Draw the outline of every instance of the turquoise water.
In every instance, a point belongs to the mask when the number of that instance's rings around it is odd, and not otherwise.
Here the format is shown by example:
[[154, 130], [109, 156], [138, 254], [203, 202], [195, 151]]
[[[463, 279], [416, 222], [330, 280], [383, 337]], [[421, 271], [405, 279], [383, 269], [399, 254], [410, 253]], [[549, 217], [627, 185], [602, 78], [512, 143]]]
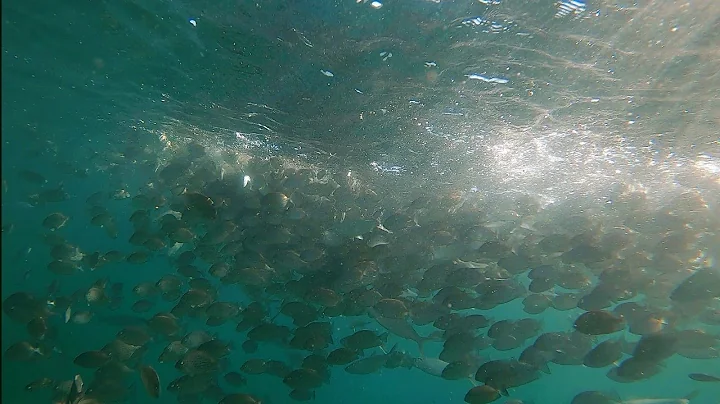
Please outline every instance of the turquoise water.
[[[634, 299], [666, 309], [668, 321], [682, 316], [667, 294], [696, 268], [717, 267], [720, 240], [720, 76], [717, 74], [720, 7], [713, 2], [387, 1], [120, 1], [72, 2], [6, 1], [2, 3], [2, 301], [20, 290], [49, 301], [82, 292], [100, 278], [122, 286], [115, 307], [89, 306], [82, 296], [71, 305], [75, 314], [83, 309], [95, 313], [87, 325], [64, 321], [64, 309], [46, 316], [58, 334], [38, 341], [29, 337], [25, 325], [2, 314], [2, 349], [26, 341], [56, 348], [34, 361], [3, 360], [2, 403], [48, 403], [54, 388], [26, 392], [25, 385], [44, 376], [58, 383], [79, 373], [89, 385], [94, 374], [72, 363], [78, 353], [102, 348], [124, 327], [101, 319], [121, 315], [146, 318], [177, 304], [156, 298], [150, 313], [132, 313], [134, 286], [176, 272], [176, 252], [168, 245], [133, 265], [125, 261], [59, 276], [48, 270], [51, 253], [42, 221], [54, 211], [70, 219], [56, 232], [87, 255], [117, 250], [125, 254], [144, 249], [130, 244], [134, 197], [157, 191], [173, 201], [171, 185], [157, 179], [162, 169], [175, 159], [186, 161], [191, 142], [201, 144], [217, 169], [184, 186], [204, 190], [213, 181], [229, 178], [238, 188], [266, 194], [274, 174], [305, 168], [317, 178], [332, 177], [340, 189], [329, 197], [336, 208], [330, 216], [321, 202], [301, 202], [300, 195], [284, 190], [310, 217], [292, 223], [293, 233], [341, 261], [344, 250], [323, 238], [347, 217], [384, 221], [420, 197], [430, 198], [431, 214], [416, 214], [413, 235], [390, 242], [399, 257], [404, 257], [390, 266], [404, 276], [392, 280], [413, 295], [418, 285], [417, 274], [439, 262], [476, 260], [473, 255], [446, 253], [419, 233], [439, 222], [459, 242], [461, 230], [470, 221], [484, 226], [486, 240], [502, 240], [518, 252], [557, 232], [573, 236], [592, 230], [598, 237], [630, 227], [633, 239], [626, 251], [659, 255], [655, 245], [666, 234], [688, 234], [692, 240], [673, 254], [680, 260], [684, 271], [664, 272], [659, 259], [647, 268], [662, 287], [638, 290]], [[693, 404], [720, 404], [720, 383], [699, 383], [688, 378], [689, 373], [720, 374], [720, 359], [688, 359], [677, 354], [664, 362], [660, 373], [641, 382], [617, 383], [605, 376], [609, 369], [550, 364], [551, 374], [511, 390], [495, 402], [568, 403], [583, 390], [600, 390], [624, 399], [681, 398], [697, 390]], [[415, 369], [383, 369], [370, 375], [352, 375], [335, 365], [330, 380], [315, 390], [315, 403], [462, 403], [467, 390], [479, 383], [466, 379], [453, 382]], [[295, 369], [310, 352], [262, 342], [257, 353], [247, 354], [240, 347], [247, 337], [235, 331], [235, 321], [210, 329], [218, 338], [235, 343], [226, 370], [238, 370], [248, 358], [279, 359]], [[159, 337], [148, 344], [142, 362], [156, 368], [161, 382], [161, 398], [148, 398], [137, 372], [126, 377], [124, 403], [178, 402], [166, 385], [182, 373], [156, 360], [169, 341]], [[542, 332], [569, 331], [581, 310], [523, 313], [522, 298], [480, 312], [495, 320], [532, 317], [542, 321]], [[223, 300], [245, 305], [260, 300], [274, 317], [283, 301], [297, 299], [282, 289], [275, 295], [242, 285], [224, 285], [207, 273], [210, 262], [196, 261]], [[223, 393], [248, 392], [266, 403], [290, 403], [290, 388], [274, 375], [246, 375], [248, 384], [233, 388], [217, 376]], [[116, 220], [118, 237], [114, 239], [93, 223], [88, 197], [102, 191], [100, 205]], [[354, 320], [368, 321], [367, 329], [385, 331], [368, 316], [332, 317], [334, 345], [352, 333]], [[489, 347], [477, 353], [483, 360], [515, 358], [535, 339], [504, 353]], [[720, 328], [694, 318], [671, 325], [680, 329], [699, 329], [718, 336]], [[385, 349], [395, 344], [409, 355], [420, 357], [416, 344], [391, 334]], [[35, 195], [60, 187], [67, 193], [66, 201], [39, 203]], [[202, 318], [180, 318], [185, 331], [208, 328]], [[591, 282], [585, 293], [598, 283], [599, 267], [579, 265]], [[435, 359], [442, 350], [442, 342], [426, 343], [425, 355]], [[223, 395], [208, 392], [192, 399], [218, 403]], [[437, 331], [431, 324], [415, 327], [423, 337]], [[232, 204], [221, 208], [225, 219], [236, 213]], [[708, 309], [719, 309], [717, 297], [703, 302]], [[346, 234], [341, 243], [358, 243], [357, 234]], [[170, 208], [150, 209], [154, 221]], [[44, 181], [28, 179], [27, 170], [42, 175]], [[322, 195], [304, 182], [301, 192]], [[48, 287], [57, 279], [58, 291], [48, 296]], [[274, 321], [291, 327], [292, 322], [281, 315]], [[248, 187], [240, 187], [245, 174], [252, 178]], [[527, 288], [525, 272], [514, 275]], [[556, 286], [546, 295], [568, 291]], [[206, 222], [192, 229], [204, 234]]]

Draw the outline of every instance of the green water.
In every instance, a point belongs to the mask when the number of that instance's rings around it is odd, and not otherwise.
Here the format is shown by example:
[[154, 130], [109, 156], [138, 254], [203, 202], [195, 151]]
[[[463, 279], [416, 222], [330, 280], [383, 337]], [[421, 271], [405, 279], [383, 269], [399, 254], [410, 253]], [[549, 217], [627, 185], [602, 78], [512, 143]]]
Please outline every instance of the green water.
[[[108, 199], [103, 206], [118, 219], [119, 238], [113, 239], [91, 224], [85, 200], [95, 192], [111, 193], [123, 188], [134, 197], [172, 157], [181, 155], [191, 140], [202, 144], [218, 162], [223, 152], [237, 153], [241, 160], [276, 158], [284, 164], [351, 178], [380, 195], [388, 212], [421, 196], [461, 194], [482, 200], [493, 222], [507, 220], [503, 213], [519, 211], [528, 197], [552, 212], [545, 220], [562, 220], [565, 210], [585, 213], [604, 224], [633, 214], [633, 205], [614, 203], [628, 191], [641, 191], [655, 208], [685, 191], [703, 196], [712, 240], [718, 241], [717, 215], [720, 178], [718, 41], [720, 37], [720, 7], [713, 2], [593, 1], [562, 4], [549, 1], [386, 1], [379, 7], [356, 1], [131, 1], [55, 2], [5, 0], [2, 5], [2, 297], [21, 291], [42, 297], [56, 275], [48, 271], [50, 247], [42, 241], [42, 220], [56, 210], [72, 218], [59, 232], [85, 252], [136, 249], [126, 241], [134, 231], [127, 218], [135, 210], [127, 200]], [[509, 398], [528, 403], [567, 403], [582, 390], [602, 390], [623, 398], [680, 398], [697, 389], [696, 404], [720, 404], [720, 384], [692, 382], [687, 373], [719, 374], [720, 360], [673, 357], [650, 379], [627, 384], [610, 381], [606, 369], [550, 364], [552, 373], [512, 390]], [[472, 384], [469, 380], [449, 381], [412, 369], [386, 369], [367, 376], [351, 375], [336, 367], [329, 382], [316, 390], [317, 403], [460, 403]], [[61, 311], [49, 319], [58, 326], [57, 351], [49, 358], [24, 364], [3, 360], [2, 403], [48, 403], [50, 391], [27, 393], [23, 387], [42, 376], [64, 381], [79, 373], [89, 381], [93, 371], [73, 366], [73, 358], [85, 350], [102, 348], [123, 327], [95, 321], [82, 325], [63, 322]], [[175, 270], [164, 249], [142, 265], [121, 264], [61, 277], [59, 294], [69, 295], [103, 277], [124, 285], [119, 309], [100, 313], [132, 315], [132, 287]], [[243, 390], [271, 403], [291, 402], [288, 388], [276, 376], [248, 376], [249, 384], [241, 389], [220, 384], [226, 393]], [[254, 355], [235, 348], [229, 362], [235, 371], [249, 357], [282, 360], [299, 367], [299, 354], [279, 346], [263, 345]], [[155, 364], [162, 383], [160, 400], [148, 399], [137, 376], [128, 403], [177, 402], [164, 386], [179, 375], [171, 364]], [[545, 332], [569, 330], [581, 309], [565, 312], [549, 309], [538, 316]], [[25, 327], [2, 315], [2, 349], [28, 338]], [[61, 185], [70, 199], [33, 207], [30, 195]], [[518, 299], [484, 313], [495, 319], [528, 317]], [[240, 288], [220, 288], [220, 298], [245, 304], [255, 301]], [[239, 347], [245, 338], [228, 323], [214, 330]], [[704, 265], [717, 267], [719, 244], [703, 244]], [[501, 353], [490, 348], [479, 353], [487, 359], [518, 357], [522, 348]], [[350, 318], [334, 318], [335, 341], [348, 334]], [[25, 169], [42, 174], [48, 182], [36, 185], [18, 176]], [[417, 357], [416, 344], [391, 336], [390, 340]], [[153, 362], [165, 345], [153, 342], [146, 357]], [[425, 355], [435, 358], [443, 347], [429, 343]], [[174, 304], [162, 301], [152, 311], [169, 311]], [[187, 327], [204, 327], [203, 322], [188, 318]], [[417, 328], [423, 336], [435, 330], [431, 325]], [[707, 331], [718, 335], [718, 326], [701, 325]]]

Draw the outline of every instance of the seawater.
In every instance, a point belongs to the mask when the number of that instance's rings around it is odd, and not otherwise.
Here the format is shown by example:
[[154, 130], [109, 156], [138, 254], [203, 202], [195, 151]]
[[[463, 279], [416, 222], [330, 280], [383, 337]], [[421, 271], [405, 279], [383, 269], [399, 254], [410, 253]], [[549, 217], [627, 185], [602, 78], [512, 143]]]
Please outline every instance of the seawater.
[[[159, 166], [175, 144], [194, 140], [215, 151], [234, 150], [254, 158], [278, 157], [321, 170], [350, 173], [402, 203], [413, 195], [437, 192], [477, 193], [506, 202], [526, 193], [550, 205], [564, 201], [590, 207], [601, 206], [622, 186], [643, 189], [656, 201], [688, 189], [712, 196], [718, 189], [718, 90], [717, 20], [720, 10], [714, 2], [675, 3], [649, 0], [632, 2], [472, 1], [384, 1], [380, 7], [363, 1], [140, 1], [52, 2], [5, 0], [2, 5], [2, 219], [15, 228], [2, 239], [2, 297], [24, 290], [41, 296], [55, 276], [47, 271], [48, 247], [41, 242], [43, 217], [58, 210], [72, 218], [63, 232], [72, 243], [90, 251], [131, 250], [124, 240], [133, 232], [129, 222], [119, 219], [119, 240], [110, 239], [86, 220], [84, 200], [96, 191], [111, 192], [121, 185], [132, 194], [146, 183], [156, 167], [141, 167], [116, 175], [106, 156], [130, 146], [147, 147], [157, 153]], [[692, 372], [718, 373], [720, 361], [672, 357], [659, 375], [645, 381], [619, 385], [605, 377], [606, 369], [551, 365], [552, 374], [511, 391], [511, 398], [527, 403], [567, 403], [581, 390], [613, 391], [623, 398], [679, 398], [697, 389], [701, 393], [692, 403], [720, 404], [720, 386], [694, 383], [685, 376]], [[331, 381], [317, 390], [317, 403], [461, 403], [472, 382], [442, 380], [413, 369], [389, 369], [362, 377], [333, 368]], [[58, 338], [62, 353], [28, 365], [3, 362], [3, 403], [47, 403], [48, 394], [24, 392], [24, 385], [42, 376], [64, 381], [79, 373], [91, 379], [89, 371], [75, 367], [71, 360], [82, 351], [98, 349], [113, 338], [119, 327], [93, 321], [86, 325], [63, 324]], [[103, 276], [124, 284], [126, 301], [114, 314], [129, 314], [131, 287], [173, 270], [165, 256], [157, 254], [141, 267], [125, 263], [60, 279], [65, 295]], [[250, 377], [246, 390], [271, 403], [291, 402], [280, 379], [263, 375]], [[170, 365], [156, 365], [163, 385], [160, 400], [147, 398], [138, 377], [134, 402], [176, 402], [163, 388], [178, 374]], [[68, 201], [40, 206], [29, 204], [27, 196], [60, 183], [71, 197]], [[578, 311], [542, 313], [543, 331], [567, 330]], [[23, 327], [2, 316], [2, 349], [27, 338]], [[496, 319], [528, 317], [518, 299], [483, 314]], [[263, 344], [254, 356], [291, 361], [286, 350]], [[43, 173], [48, 183], [40, 188], [17, 178], [21, 169]], [[127, 202], [110, 200], [106, 208], [120, 219], [133, 213]], [[222, 299], [249, 302], [236, 287], [221, 290]], [[235, 371], [248, 356], [236, 348], [230, 358]], [[243, 342], [228, 324], [216, 330], [226, 338]], [[502, 353], [487, 349], [487, 359], [518, 356], [521, 350]], [[397, 340], [402, 348], [417, 355], [414, 343]], [[426, 355], [438, 356], [440, 344], [428, 344]], [[347, 330], [347, 319], [334, 319], [335, 328]], [[154, 345], [146, 357], [156, 358], [163, 346]], [[429, 325], [418, 329], [424, 336], [433, 330]]]

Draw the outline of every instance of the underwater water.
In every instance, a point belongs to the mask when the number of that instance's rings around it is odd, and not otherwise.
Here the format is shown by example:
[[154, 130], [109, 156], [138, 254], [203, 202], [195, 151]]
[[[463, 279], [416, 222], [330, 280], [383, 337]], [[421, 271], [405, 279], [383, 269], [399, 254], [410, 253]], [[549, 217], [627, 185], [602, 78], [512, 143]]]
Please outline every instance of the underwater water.
[[716, 1], [389, 0], [207, 1], [175, 0], [68, 1], [4, 0], [2, 8], [2, 403], [332, 403], [719, 404], [720, 396], [720, 7]]

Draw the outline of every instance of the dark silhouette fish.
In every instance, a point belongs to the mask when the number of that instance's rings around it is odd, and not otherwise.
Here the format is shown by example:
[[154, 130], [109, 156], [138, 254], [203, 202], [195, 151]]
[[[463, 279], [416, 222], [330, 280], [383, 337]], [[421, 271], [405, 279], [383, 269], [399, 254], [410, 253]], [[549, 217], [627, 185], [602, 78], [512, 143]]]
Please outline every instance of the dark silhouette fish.
[[720, 382], [720, 377], [706, 374], [702, 373], [692, 373], [688, 375], [690, 379], [701, 382]]

